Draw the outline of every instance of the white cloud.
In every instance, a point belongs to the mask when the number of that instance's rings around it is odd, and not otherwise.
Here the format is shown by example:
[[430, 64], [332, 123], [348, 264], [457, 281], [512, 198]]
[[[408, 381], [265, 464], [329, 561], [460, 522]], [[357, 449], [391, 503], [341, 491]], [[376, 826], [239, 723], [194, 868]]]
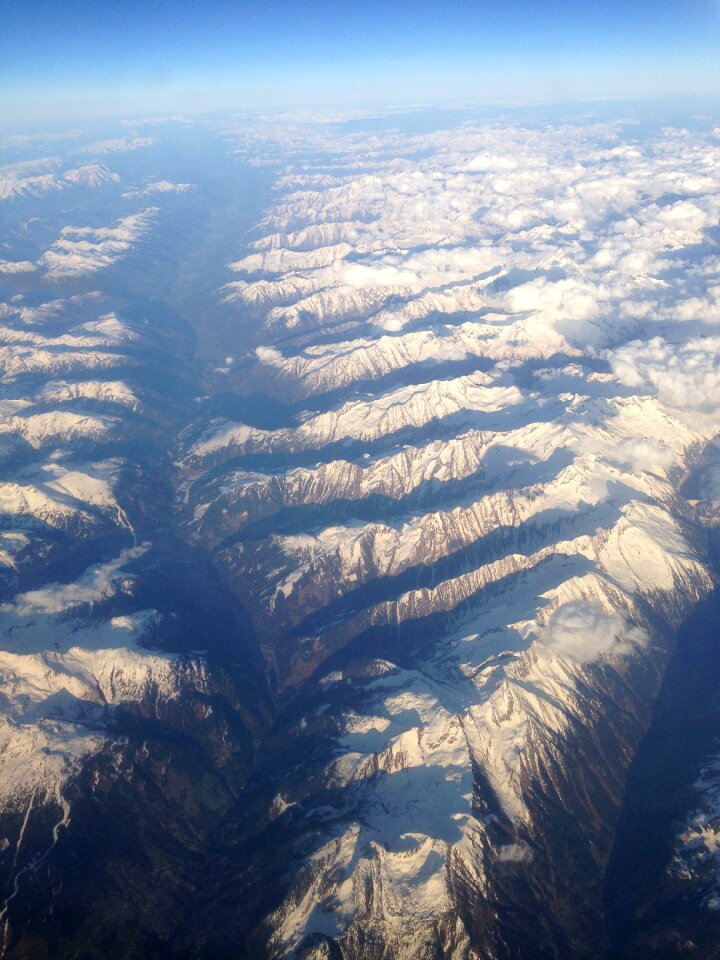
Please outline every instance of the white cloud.
[[469, 161], [465, 169], [472, 172], [504, 171], [515, 170], [518, 166], [517, 161], [508, 156], [502, 156], [486, 154], [481, 154]]
[[574, 600], [560, 606], [552, 612], [550, 619], [538, 640], [538, 655], [567, 658], [582, 663], [589, 663], [603, 657], [613, 658], [627, 654], [636, 646], [644, 646], [648, 640], [645, 632], [639, 628], [628, 625], [618, 613], [607, 609], [597, 602], [581, 600]]
[[3, 613], [21, 617], [57, 614], [82, 604], [88, 604], [105, 599], [113, 595], [123, 574], [123, 569], [128, 563], [144, 554], [148, 548], [147, 544], [135, 548], [124, 550], [113, 561], [88, 568], [76, 581], [65, 584], [55, 583], [16, 596], [12, 602], [1, 604], [0, 609]]
[[461, 344], [450, 341], [437, 339], [431, 344], [432, 354], [432, 359], [438, 362], [449, 361], [461, 361], [466, 359], [468, 354]]
[[613, 462], [629, 466], [635, 474], [643, 470], [647, 470], [660, 474], [664, 473], [678, 461], [673, 449], [651, 438], [638, 437], [621, 440], [615, 439], [611, 449], [607, 453]]
[[691, 409], [711, 412], [720, 408], [720, 337], [694, 338], [683, 344], [672, 344], [659, 336], [647, 341], [635, 340], [607, 353], [614, 375], [626, 386], [655, 394], [663, 403], [682, 410]]
[[258, 360], [262, 363], [272, 365], [278, 363], [283, 360], [282, 353], [277, 349], [272, 347], [258, 346], [255, 351]]
[[376, 266], [365, 264], [357, 263], [345, 268], [343, 278], [344, 282], [351, 286], [364, 289], [378, 287], [398, 287], [413, 286], [417, 284], [419, 280], [418, 274], [413, 271], [391, 263], [380, 264]]
[[31, 272], [36, 269], [36, 265], [29, 261], [16, 261], [0, 260], [0, 274], [9, 274]]
[[528, 846], [518, 843], [513, 843], [498, 847], [497, 859], [501, 862], [526, 863], [533, 859], [533, 852]]
[[585, 347], [599, 341], [603, 334], [602, 325], [598, 323], [608, 312], [609, 291], [602, 282], [589, 283], [585, 281], [568, 278], [555, 281], [542, 277], [514, 287], [508, 292], [505, 301], [509, 310], [515, 313], [530, 313], [575, 344]]

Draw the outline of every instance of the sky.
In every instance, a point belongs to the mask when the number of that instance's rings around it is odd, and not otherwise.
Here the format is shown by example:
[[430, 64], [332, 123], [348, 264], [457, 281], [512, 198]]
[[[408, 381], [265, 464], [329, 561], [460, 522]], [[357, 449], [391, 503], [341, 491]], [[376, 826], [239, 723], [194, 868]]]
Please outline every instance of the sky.
[[177, 111], [195, 112], [219, 109], [351, 109], [368, 105], [463, 101], [552, 100], [569, 98], [720, 95], [720, 0], [395, 0], [122, 0], [2, 0], [0, 38], [0, 119], [6, 121]]

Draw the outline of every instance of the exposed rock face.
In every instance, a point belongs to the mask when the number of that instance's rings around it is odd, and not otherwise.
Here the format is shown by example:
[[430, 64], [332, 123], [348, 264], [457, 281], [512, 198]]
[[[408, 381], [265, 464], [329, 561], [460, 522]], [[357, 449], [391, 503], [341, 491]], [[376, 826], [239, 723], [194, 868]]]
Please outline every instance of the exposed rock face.
[[[468, 127], [421, 136], [378, 133], [370, 150], [354, 134], [259, 124], [226, 129], [215, 163], [227, 179], [196, 169], [177, 184], [100, 171], [79, 179], [106, 199], [105, 227], [66, 225], [31, 256], [40, 297], [3, 295], [0, 359], [8, 376], [0, 433], [11, 459], [1, 478], [4, 640], [0, 653], [2, 807], [9, 888], [0, 906], [4, 956], [102, 956], [169, 957], [425, 960], [608, 959], [629, 922], [606, 903], [608, 864], [620, 862], [627, 781], [676, 650], [677, 631], [717, 583], [707, 531], [714, 528], [719, 487], [712, 441], [720, 429], [717, 253], [712, 241], [720, 213], [720, 155], [714, 134], [665, 131], [628, 143], [614, 124], [540, 128]], [[663, 879], [641, 891], [647, 910], [686, 889], [707, 923], [695, 955], [710, 959], [717, 882], [715, 761], [698, 751], [695, 791], [673, 836]], [[227, 142], [246, 159], [265, 149], [276, 163], [249, 250], [228, 239], [246, 200]], [[657, 924], [657, 936], [627, 935], [656, 957], [670, 942]], [[37, 173], [48, 196], [71, 194], [57, 174]], [[38, 180], [14, 190], [12, 202], [37, 203]]]

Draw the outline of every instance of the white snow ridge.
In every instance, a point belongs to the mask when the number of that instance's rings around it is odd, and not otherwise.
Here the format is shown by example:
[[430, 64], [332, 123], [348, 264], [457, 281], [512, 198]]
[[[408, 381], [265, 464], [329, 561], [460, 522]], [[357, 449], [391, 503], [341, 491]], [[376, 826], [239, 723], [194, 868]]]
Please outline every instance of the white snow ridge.
[[[0, 197], [12, 223], [0, 262], [0, 740], [0, 860], [8, 885], [0, 904], [1, 956], [30, 956], [52, 926], [47, 955], [88, 952], [125, 950], [208, 956], [227, 952], [276, 960], [607, 960], [611, 919], [606, 887], [635, 787], [629, 773], [672, 698], [659, 695], [684, 655], [682, 624], [714, 603], [720, 488], [720, 138], [700, 115], [687, 128], [587, 119], [575, 122], [470, 121], [414, 134], [406, 123], [282, 117], [127, 122], [130, 133], [86, 144], [74, 133], [72, 155], [21, 161], [0, 169]], [[647, 905], [629, 910], [636, 925], [682, 902], [696, 928], [671, 946], [710, 960], [700, 941], [720, 913], [720, 797], [713, 711], [688, 702], [687, 780], [665, 803], [668, 861]], [[667, 943], [647, 937], [656, 960]]]
[[264, 326], [253, 381], [258, 388], [304, 404], [293, 425], [269, 428], [221, 418], [190, 433], [183, 459], [188, 536], [212, 550], [250, 613], [281, 687], [303, 698], [316, 689], [324, 707], [308, 709], [295, 735], [332, 738], [327, 763], [312, 775], [324, 785], [322, 802], [300, 781], [272, 807], [272, 818], [305, 818], [312, 853], [300, 844], [287, 895], [265, 922], [273, 957], [306, 957], [363, 956], [363, 943], [383, 943], [383, 957], [503, 957], [499, 906], [522, 874], [535, 889], [517, 908], [552, 912], [574, 894], [571, 880], [558, 879], [552, 844], [565, 833], [599, 865], [608, 862], [613, 828], [596, 811], [619, 807], [622, 782], [670, 651], [671, 632], [715, 581], [677, 486], [698, 453], [719, 430], [715, 322], [720, 259], [703, 233], [720, 218], [720, 149], [713, 135], [660, 133], [655, 140], [625, 150], [613, 124], [578, 127], [468, 127], [419, 137], [378, 136], [372, 160], [359, 160], [352, 136], [326, 143], [344, 173], [287, 169], [251, 254], [233, 263], [223, 299]]

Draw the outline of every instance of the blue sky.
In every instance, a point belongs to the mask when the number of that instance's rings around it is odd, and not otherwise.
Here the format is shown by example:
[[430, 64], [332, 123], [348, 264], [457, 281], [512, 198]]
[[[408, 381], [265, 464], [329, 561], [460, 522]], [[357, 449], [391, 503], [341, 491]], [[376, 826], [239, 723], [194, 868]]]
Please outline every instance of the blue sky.
[[677, 94], [720, 94], [720, 0], [486, 0], [430, 2], [426, 0], [267, 0], [224, 2], [109, 0], [3, 0], [0, 36], [0, 110], [23, 118], [223, 108], [338, 108], [417, 101], [638, 96]]

